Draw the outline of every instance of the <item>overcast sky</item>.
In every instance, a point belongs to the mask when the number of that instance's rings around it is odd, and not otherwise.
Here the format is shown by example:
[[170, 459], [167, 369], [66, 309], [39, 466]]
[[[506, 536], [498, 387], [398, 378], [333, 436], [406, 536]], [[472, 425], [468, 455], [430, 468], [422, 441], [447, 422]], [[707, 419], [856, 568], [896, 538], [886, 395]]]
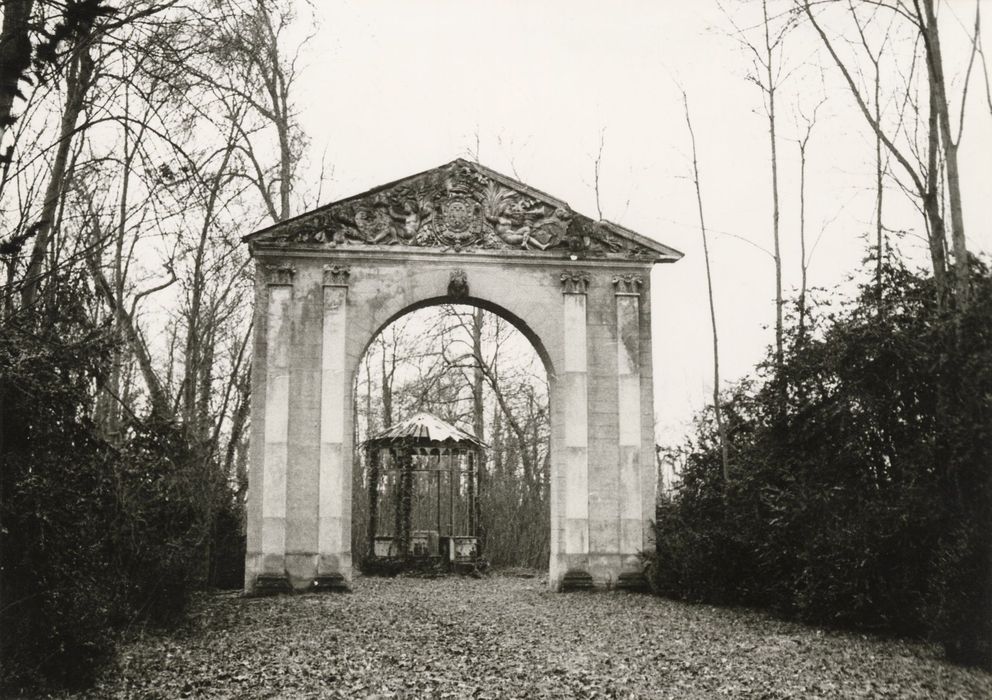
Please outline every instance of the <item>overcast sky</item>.
[[[688, 92], [698, 144], [707, 225], [712, 231], [711, 247], [724, 385], [743, 376], [759, 361], [772, 337], [774, 287], [771, 248], [771, 193], [767, 123], [758, 89], [746, 80], [748, 57], [731, 35], [732, 26], [715, 2], [662, 0], [639, 2], [476, 2], [429, 0], [397, 2], [319, 2], [316, 33], [303, 57], [303, 73], [294, 99], [317, 158], [323, 151], [334, 172], [319, 198], [325, 203], [462, 157], [478, 157], [482, 163], [568, 201], [574, 210], [596, 216], [592, 165], [603, 133], [600, 191], [602, 215], [686, 253], [682, 262], [656, 267], [653, 276], [656, 415], [660, 440], [678, 439], [712, 390], [711, 345], [701, 241], [690, 174], [689, 144], [678, 84]], [[778, 104], [783, 254], [787, 290], [798, 285], [798, 156], [795, 115], [799, 106], [808, 111], [826, 94], [810, 144], [807, 183], [807, 232], [816, 245], [809, 272], [811, 285], [830, 288], [858, 270], [866, 249], [862, 236], [874, 226], [873, 142], [835, 70], [820, 75], [804, 66], [818, 51], [815, 34], [801, 30], [786, 40], [787, 68], [795, 69], [782, 86]], [[972, 84], [962, 149], [966, 226], [972, 251], [991, 251], [992, 125], [980, 77]], [[974, 0], [944, 2], [941, 28], [951, 92], [956, 104], [970, 44], [964, 28], [974, 24]], [[911, 232], [899, 246], [925, 265], [921, 223], [891, 182], [886, 225]], [[747, 25], [761, 6], [726, 2], [739, 24]]]

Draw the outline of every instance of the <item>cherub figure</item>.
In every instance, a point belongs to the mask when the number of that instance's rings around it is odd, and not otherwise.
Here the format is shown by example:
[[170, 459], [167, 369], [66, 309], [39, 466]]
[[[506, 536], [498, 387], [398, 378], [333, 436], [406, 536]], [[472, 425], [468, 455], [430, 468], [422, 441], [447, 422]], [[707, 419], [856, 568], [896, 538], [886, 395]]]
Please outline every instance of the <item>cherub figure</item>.
[[412, 200], [407, 199], [389, 206], [389, 215], [393, 221], [396, 235], [400, 242], [413, 242], [417, 237], [425, 223], [433, 216], [433, 209], [428, 201], [422, 199]]
[[520, 204], [514, 204], [487, 216], [487, 220], [491, 223], [497, 236], [508, 245], [521, 247], [526, 250], [531, 248], [545, 250], [560, 242], [566, 231], [571, 215], [566, 209], [557, 209], [550, 214], [546, 214], [546, 205], [539, 204], [525, 210]]
[[509, 211], [486, 216], [487, 221], [492, 225], [497, 236], [506, 244], [512, 246], [519, 246], [526, 249], [532, 229], [530, 225], [513, 216]]

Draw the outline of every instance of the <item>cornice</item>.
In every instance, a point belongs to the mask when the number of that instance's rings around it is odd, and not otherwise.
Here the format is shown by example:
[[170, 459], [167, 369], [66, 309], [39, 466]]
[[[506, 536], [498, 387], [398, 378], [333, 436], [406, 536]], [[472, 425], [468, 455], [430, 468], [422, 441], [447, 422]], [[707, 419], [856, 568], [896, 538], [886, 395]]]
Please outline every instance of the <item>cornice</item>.
[[512, 266], [523, 266], [579, 268], [587, 267], [646, 270], [660, 262], [675, 262], [670, 260], [632, 260], [621, 258], [572, 258], [558, 255], [510, 254], [506, 252], [494, 254], [483, 251], [464, 251], [460, 253], [446, 253], [420, 248], [374, 247], [370, 246], [361, 248], [305, 249], [290, 247], [256, 247], [252, 249], [252, 256], [259, 260], [292, 259], [308, 259], [317, 262], [338, 262], [343, 264], [372, 266], [383, 263], [442, 264], [446, 266], [480, 264], [500, 264]]

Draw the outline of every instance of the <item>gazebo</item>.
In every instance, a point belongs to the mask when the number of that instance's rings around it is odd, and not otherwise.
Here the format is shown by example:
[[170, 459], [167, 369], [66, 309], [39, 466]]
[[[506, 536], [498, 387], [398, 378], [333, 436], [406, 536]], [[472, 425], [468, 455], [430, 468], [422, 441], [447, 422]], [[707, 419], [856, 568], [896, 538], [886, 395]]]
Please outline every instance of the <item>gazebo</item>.
[[428, 413], [418, 413], [363, 442], [367, 462], [369, 518], [368, 522], [369, 554], [373, 561], [393, 561], [430, 562], [452, 566], [478, 563], [481, 556], [478, 532], [479, 518], [479, 467], [487, 445], [473, 435]]

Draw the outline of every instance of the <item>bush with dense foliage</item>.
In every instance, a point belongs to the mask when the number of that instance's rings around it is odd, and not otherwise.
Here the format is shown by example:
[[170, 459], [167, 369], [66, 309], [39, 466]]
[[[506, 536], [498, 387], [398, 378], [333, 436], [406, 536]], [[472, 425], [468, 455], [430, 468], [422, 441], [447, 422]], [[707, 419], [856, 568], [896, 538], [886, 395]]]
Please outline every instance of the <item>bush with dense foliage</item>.
[[77, 278], [54, 281], [45, 301], [33, 312], [10, 315], [0, 328], [0, 635], [1, 685], [9, 690], [42, 684], [85, 686], [112, 653], [116, 634], [126, 626], [144, 622], [163, 623], [178, 619], [201, 567], [205, 520], [200, 502], [196, 463], [178, 427], [162, 420], [132, 418], [125, 435], [112, 442], [100, 434], [92, 420], [94, 388], [105, 377], [114, 340], [104, 327], [92, 324], [86, 311], [83, 280]]
[[834, 310], [823, 309], [790, 328], [788, 353], [780, 369], [770, 360], [724, 399], [730, 452], [730, 480], [724, 484], [716, 427], [710, 412], [699, 416], [694, 437], [684, 449], [680, 486], [658, 506], [657, 551], [651, 558], [652, 581], [662, 594], [690, 600], [759, 606], [806, 621], [928, 637], [941, 642], [952, 660], [992, 666], [992, 392], [992, 277], [985, 265], [975, 262], [971, 303], [947, 311], [938, 308], [931, 278], [907, 270], [897, 258], [888, 258], [880, 295], [874, 283], [862, 285], [856, 298]]

